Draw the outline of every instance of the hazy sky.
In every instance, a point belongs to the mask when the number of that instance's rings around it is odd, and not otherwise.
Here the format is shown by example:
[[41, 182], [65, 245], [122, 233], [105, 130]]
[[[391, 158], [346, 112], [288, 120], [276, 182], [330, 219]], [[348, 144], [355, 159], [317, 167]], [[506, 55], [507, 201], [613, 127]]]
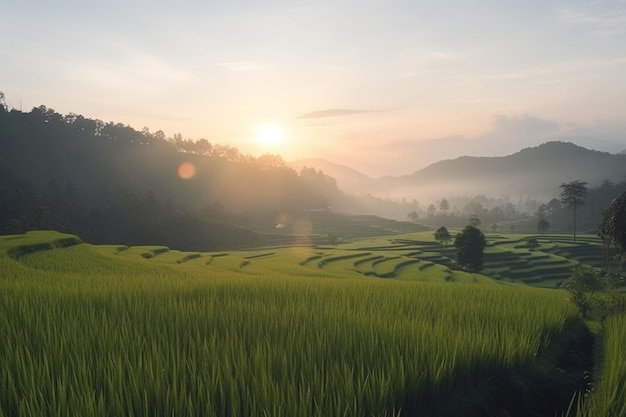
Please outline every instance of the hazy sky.
[[[267, 152], [282, 154], [286, 160], [315, 156], [366, 167], [365, 161], [380, 155], [381, 149], [428, 139], [456, 136], [468, 139], [489, 137], [496, 141], [524, 135], [586, 134], [593, 137], [626, 141], [626, 0], [602, 1], [403, 1], [393, 0], [323, 1], [180, 1], [0, 0], [0, 90], [6, 94], [9, 106], [27, 111], [41, 103], [62, 113], [72, 112], [103, 120], [126, 123], [138, 129], [163, 130], [168, 136], [178, 132], [189, 138], [229, 144], [255, 155]], [[271, 138], [270, 123], [284, 134], [283, 143], [260, 145], [256, 139], [262, 131]]]

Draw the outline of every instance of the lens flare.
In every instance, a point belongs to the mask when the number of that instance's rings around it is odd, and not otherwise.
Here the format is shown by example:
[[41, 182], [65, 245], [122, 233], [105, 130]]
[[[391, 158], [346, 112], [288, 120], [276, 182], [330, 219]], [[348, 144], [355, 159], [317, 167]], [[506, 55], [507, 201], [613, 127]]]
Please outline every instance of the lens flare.
[[183, 162], [178, 168], [178, 175], [181, 179], [188, 180], [194, 177], [196, 172], [196, 170], [195, 165], [189, 162]]

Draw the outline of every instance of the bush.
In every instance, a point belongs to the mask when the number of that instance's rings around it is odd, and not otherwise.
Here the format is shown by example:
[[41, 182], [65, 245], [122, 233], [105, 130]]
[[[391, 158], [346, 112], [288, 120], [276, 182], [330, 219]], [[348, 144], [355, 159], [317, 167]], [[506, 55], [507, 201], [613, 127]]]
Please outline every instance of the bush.
[[617, 289], [621, 281], [621, 277], [614, 273], [607, 271], [600, 271], [588, 266], [576, 266], [571, 275], [561, 286], [571, 293], [571, 299], [581, 312], [584, 318], [593, 319], [602, 321], [609, 315], [625, 311], [626, 309], [626, 300], [623, 294], [618, 293]]
[[536, 238], [528, 238], [526, 242], [526, 247], [531, 248], [535, 248], [540, 246], [540, 244]]

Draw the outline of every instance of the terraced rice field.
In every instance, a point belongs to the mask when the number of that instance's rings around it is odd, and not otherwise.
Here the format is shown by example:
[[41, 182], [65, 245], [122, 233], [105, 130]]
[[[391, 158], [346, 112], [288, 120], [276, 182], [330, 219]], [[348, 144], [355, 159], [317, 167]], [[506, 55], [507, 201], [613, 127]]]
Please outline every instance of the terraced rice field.
[[530, 411], [534, 406], [530, 396], [513, 388], [520, 382], [532, 384], [517, 373], [541, 365], [535, 360], [582, 329], [577, 313], [564, 292], [503, 283], [448, 267], [449, 249], [438, 250], [426, 235], [408, 235], [401, 238], [356, 240], [336, 248], [325, 246], [296, 246], [210, 253], [182, 252], [162, 247], [87, 246], [75, 237], [46, 232], [0, 237], [0, 416], [174, 416], [309, 416], [384, 417], [452, 415], [464, 412], [503, 412], [492, 399], [515, 391], [513, 406]]
[[[485, 264], [482, 273], [495, 279], [551, 288], [555, 288], [570, 275], [572, 266], [579, 264], [601, 267], [607, 261], [607, 254], [598, 237], [590, 235], [579, 236], [576, 242], [568, 235], [535, 236], [531, 235], [491, 235], [487, 235], [488, 244], [485, 250]], [[350, 247], [354, 250], [366, 249], [374, 253], [385, 252], [438, 264], [453, 270], [458, 269], [455, 262], [455, 250], [452, 246], [442, 247], [430, 237], [430, 232], [422, 232], [398, 238], [389, 238], [389, 245], [381, 245], [377, 240], [376, 245], [359, 247], [360, 241], [340, 247]], [[538, 239], [539, 247], [529, 248], [527, 243], [530, 238]]]
[[[339, 254], [342, 250], [371, 252], [371, 256], [382, 256], [370, 262], [360, 263], [355, 266], [345, 262], [336, 265], [338, 269], [343, 268], [347, 271], [359, 272], [366, 276], [386, 278], [413, 279], [429, 264], [446, 267], [438, 270], [441, 277], [453, 278], [446, 270], [458, 270], [455, 260], [456, 254], [452, 245], [443, 247], [433, 239], [433, 230], [425, 230], [421, 225], [382, 219], [375, 216], [348, 216], [325, 212], [308, 214], [306, 218], [309, 223], [308, 235], [294, 234], [292, 230], [265, 230], [264, 243], [277, 248], [299, 246], [305, 247], [318, 246], [329, 252], [323, 256], [344, 256]], [[561, 234], [532, 235], [528, 234], [505, 234], [487, 233], [488, 245], [485, 251], [485, 266], [482, 273], [498, 280], [516, 282], [548, 288], [556, 288], [568, 277], [573, 266], [580, 263], [599, 268], [606, 263], [608, 256], [597, 236], [579, 234], [575, 243], [571, 235]], [[328, 234], [338, 236], [340, 245], [336, 248], [329, 247]], [[530, 237], [540, 242], [538, 247], [530, 248], [526, 245]], [[451, 230], [452, 236], [458, 231]]]
[[[275, 241], [265, 249], [208, 254], [181, 252], [158, 246], [150, 247], [116, 248], [120, 256], [132, 258], [139, 256], [156, 263], [184, 263], [188, 262], [212, 264], [216, 267], [234, 271], [253, 266], [262, 267], [276, 263], [276, 254], [287, 248], [302, 255], [303, 259], [296, 262], [298, 266], [305, 266], [311, 274], [316, 268], [326, 273], [407, 280], [438, 280], [449, 281], [469, 279], [455, 263], [456, 252], [452, 245], [442, 246], [433, 239], [432, 231], [414, 233], [384, 237], [376, 236], [343, 239], [337, 247], [329, 245], [326, 237], [320, 236], [295, 237], [290, 235], [283, 235]], [[485, 250], [484, 270], [470, 279], [476, 280], [484, 278], [480, 274], [505, 282], [514, 282], [555, 289], [569, 276], [573, 265], [584, 264], [599, 268], [605, 264], [608, 256], [598, 237], [591, 235], [578, 235], [576, 243], [570, 235], [507, 235], [487, 234], [488, 245]], [[527, 244], [529, 238], [537, 239], [539, 246], [530, 249]], [[343, 226], [348, 229], [352, 226]]]

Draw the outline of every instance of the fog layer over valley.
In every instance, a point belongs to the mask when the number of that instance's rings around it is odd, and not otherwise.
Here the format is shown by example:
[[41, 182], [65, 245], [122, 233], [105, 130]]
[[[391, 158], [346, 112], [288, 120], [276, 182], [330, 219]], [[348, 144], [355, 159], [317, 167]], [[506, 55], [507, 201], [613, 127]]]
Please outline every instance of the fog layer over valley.
[[370, 194], [395, 198], [416, 199], [421, 202], [429, 204], [439, 199], [460, 196], [486, 195], [492, 197], [508, 197], [515, 200], [521, 197], [548, 198], [556, 197], [561, 183], [577, 178], [585, 179], [591, 186], [599, 185], [606, 180], [617, 182], [626, 179], [626, 159], [624, 154], [614, 154], [587, 149], [568, 142], [552, 141], [533, 147], [529, 147], [507, 156], [499, 157], [482, 157], [466, 156], [437, 162], [407, 175], [373, 178], [347, 167], [320, 159], [299, 160], [290, 165], [296, 168], [306, 166], [318, 168], [336, 179], [338, 185], [342, 190], [356, 194]]

